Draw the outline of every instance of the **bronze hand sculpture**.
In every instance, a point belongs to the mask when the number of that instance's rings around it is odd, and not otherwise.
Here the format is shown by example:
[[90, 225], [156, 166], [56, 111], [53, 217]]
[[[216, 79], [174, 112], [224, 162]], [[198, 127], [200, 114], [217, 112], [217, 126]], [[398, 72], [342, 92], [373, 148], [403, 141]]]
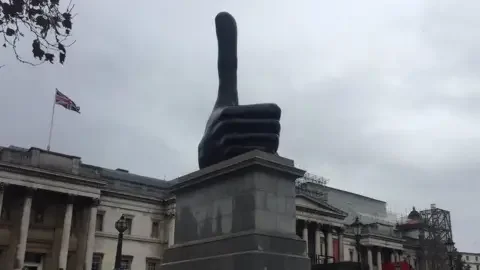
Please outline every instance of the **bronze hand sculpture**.
[[279, 142], [281, 109], [275, 104], [238, 105], [237, 80], [237, 31], [235, 19], [228, 13], [222, 12], [217, 15], [215, 19], [218, 48], [218, 64], [219, 88], [216, 102], [207, 123], [204, 135], [198, 146], [198, 161], [201, 169], [255, 149], [270, 153], [277, 153]]

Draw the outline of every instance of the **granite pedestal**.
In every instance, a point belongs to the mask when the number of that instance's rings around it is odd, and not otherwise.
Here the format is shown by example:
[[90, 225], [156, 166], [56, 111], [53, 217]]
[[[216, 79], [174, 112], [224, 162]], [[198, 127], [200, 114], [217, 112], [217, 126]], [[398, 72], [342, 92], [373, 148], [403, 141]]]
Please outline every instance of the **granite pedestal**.
[[292, 160], [258, 151], [253, 151], [173, 180], [173, 191], [176, 197], [175, 244], [164, 252], [162, 270], [188, 270], [192, 269], [203, 270], [264, 270], [268, 269], [283, 270], [310, 270], [310, 262], [306, 254], [305, 242], [295, 234], [295, 191], [294, 180], [304, 175], [304, 171], [296, 168]]

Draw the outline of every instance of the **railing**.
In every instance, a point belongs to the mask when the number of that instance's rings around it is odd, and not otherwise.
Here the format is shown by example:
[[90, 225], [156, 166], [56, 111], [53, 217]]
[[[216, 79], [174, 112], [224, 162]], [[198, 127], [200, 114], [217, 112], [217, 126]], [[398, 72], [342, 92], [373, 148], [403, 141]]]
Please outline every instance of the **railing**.
[[329, 263], [335, 263], [335, 258], [331, 256], [327, 256], [316, 254], [310, 254], [308, 255], [311, 261], [311, 265], [315, 265]]

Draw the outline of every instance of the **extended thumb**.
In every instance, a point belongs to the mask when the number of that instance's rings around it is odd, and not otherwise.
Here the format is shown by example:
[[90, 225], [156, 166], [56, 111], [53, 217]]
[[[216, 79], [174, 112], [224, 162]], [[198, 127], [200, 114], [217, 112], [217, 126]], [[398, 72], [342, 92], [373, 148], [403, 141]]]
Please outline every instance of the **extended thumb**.
[[215, 19], [217, 39], [218, 41], [218, 63], [219, 85], [218, 95], [215, 107], [224, 106], [233, 106], [238, 105], [237, 80], [237, 29], [235, 20], [232, 15], [226, 12], [222, 12], [217, 15]]

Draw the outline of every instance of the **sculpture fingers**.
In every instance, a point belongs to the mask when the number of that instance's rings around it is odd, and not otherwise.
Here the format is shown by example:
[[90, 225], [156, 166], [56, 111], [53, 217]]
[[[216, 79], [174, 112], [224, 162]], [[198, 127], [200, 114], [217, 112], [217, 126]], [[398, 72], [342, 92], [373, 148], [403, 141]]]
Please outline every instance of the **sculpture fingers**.
[[271, 119], [280, 120], [281, 114], [281, 110], [279, 106], [275, 104], [271, 103], [263, 103], [261, 104], [243, 105], [223, 108], [221, 112], [218, 119], [220, 120], [236, 118], [243, 119]]
[[226, 135], [218, 142], [218, 146], [221, 147], [240, 146], [251, 147], [260, 146], [265, 149], [270, 150], [276, 151], [278, 149], [279, 141], [279, 137], [277, 134], [263, 133], [249, 133], [247, 134], [230, 134]]
[[279, 134], [281, 129], [279, 121], [272, 119], [231, 119], [222, 121], [216, 123], [213, 127], [210, 134], [212, 140], [218, 140], [229, 134], [247, 134], [251, 133], [262, 134]]

